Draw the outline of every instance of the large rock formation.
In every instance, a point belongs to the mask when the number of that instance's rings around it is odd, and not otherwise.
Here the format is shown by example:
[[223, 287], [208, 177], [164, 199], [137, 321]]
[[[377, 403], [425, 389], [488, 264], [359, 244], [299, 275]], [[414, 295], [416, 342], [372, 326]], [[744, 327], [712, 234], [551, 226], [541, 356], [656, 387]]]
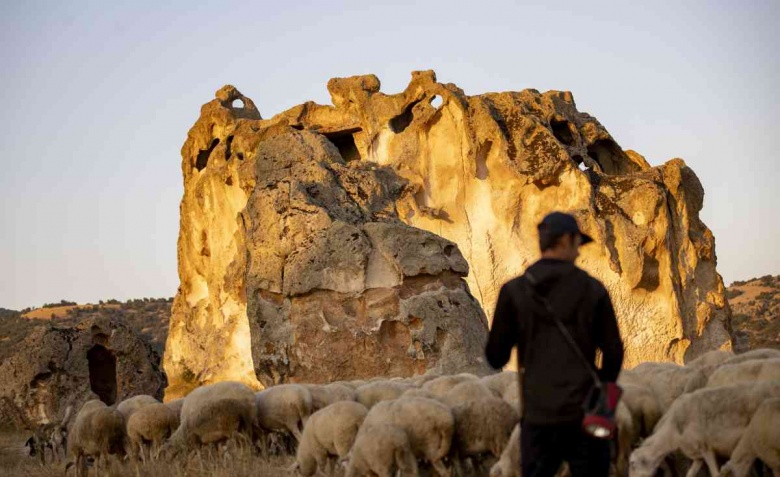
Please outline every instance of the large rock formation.
[[[722, 281], [715, 268], [714, 238], [697, 216], [703, 205], [703, 189], [695, 174], [679, 158], [653, 168], [637, 153], [622, 150], [601, 124], [590, 115], [578, 112], [570, 92], [521, 91], [468, 97], [454, 85], [438, 83], [433, 72], [415, 72], [405, 92], [390, 96], [379, 92], [379, 81], [374, 75], [332, 79], [328, 85], [334, 106], [306, 103], [264, 121], [253, 103], [232, 87], [225, 87], [203, 109], [182, 150], [185, 188], [179, 244], [180, 289], [176, 299], [166, 351], [166, 371], [182, 387], [229, 377], [255, 384], [257, 376], [294, 377], [308, 350], [296, 362], [275, 344], [312, 339], [310, 330], [301, 335], [294, 318], [282, 325], [294, 304], [317, 294], [351, 294], [364, 299], [373, 288], [370, 278], [375, 245], [368, 223], [399, 220], [454, 242], [469, 264], [468, 285], [490, 316], [501, 284], [524, 270], [538, 255], [536, 224], [550, 210], [564, 210], [575, 214], [596, 243], [583, 248], [579, 264], [606, 284], [613, 298], [627, 345], [627, 366], [643, 360], [683, 361], [712, 348], [731, 346]], [[347, 225], [360, 229], [354, 260], [346, 261], [334, 255], [325, 262], [299, 257], [299, 248], [313, 244], [316, 250], [336, 250]], [[346, 193], [360, 210], [345, 219], [332, 206], [331, 197]], [[283, 186], [290, 198], [271, 200], [264, 181], [300, 186]], [[290, 156], [265, 142], [290, 140]], [[291, 224], [271, 226], [265, 217], [290, 217]], [[312, 325], [322, 305], [302, 311]], [[312, 169], [304, 173], [293, 172], [290, 164], [301, 162]], [[308, 226], [308, 220], [325, 215], [331, 220]], [[366, 354], [357, 352], [342, 357], [348, 363]], [[312, 133], [293, 140], [290, 129]], [[304, 238], [292, 237], [301, 229], [317, 236]], [[288, 270], [302, 278], [287, 285]], [[306, 205], [292, 206], [294, 192]], [[451, 263], [447, 274], [463, 272]], [[327, 341], [333, 348], [342, 338]], [[323, 138], [338, 150], [338, 158]], [[327, 317], [319, 323], [330, 327]]]
[[0, 411], [4, 420], [14, 421], [18, 424], [41, 423], [62, 417], [66, 407], [72, 405], [77, 410], [86, 400], [99, 399], [111, 405], [133, 395], [146, 394], [162, 397], [165, 378], [159, 367], [160, 357], [134, 330], [120, 321], [104, 317], [89, 317], [72, 326], [46, 324], [32, 327], [25, 338], [15, 345], [0, 365]]

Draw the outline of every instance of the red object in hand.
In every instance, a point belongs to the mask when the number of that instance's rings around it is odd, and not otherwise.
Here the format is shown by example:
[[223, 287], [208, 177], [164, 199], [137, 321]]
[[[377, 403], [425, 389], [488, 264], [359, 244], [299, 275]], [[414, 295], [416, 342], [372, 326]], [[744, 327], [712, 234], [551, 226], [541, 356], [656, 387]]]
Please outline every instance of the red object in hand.
[[619, 400], [622, 395], [622, 389], [615, 383], [610, 382], [598, 387], [594, 387], [590, 392], [586, 401], [585, 412], [585, 416], [582, 422], [583, 431], [595, 438], [608, 440], [613, 439], [616, 433], [615, 413]]

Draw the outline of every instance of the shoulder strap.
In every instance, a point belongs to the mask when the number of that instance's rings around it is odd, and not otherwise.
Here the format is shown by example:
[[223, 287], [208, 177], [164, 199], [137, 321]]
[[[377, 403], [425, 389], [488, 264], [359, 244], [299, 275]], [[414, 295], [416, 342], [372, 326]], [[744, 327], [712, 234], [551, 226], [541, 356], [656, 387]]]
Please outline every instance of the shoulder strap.
[[554, 312], [548, 300], [534, 291], [531, 285], [539, 283], [534, 276], [526, 270], [525, 275], [527, 283], [526, 288], [527, 292], [534, 296], [546, 309], [560, 332], [563, 336], [565, 340], [588, 370], [594, 382], [595, 386], [601, 387], [601, 381], [592, 364], [586, 357], [568, 330]]

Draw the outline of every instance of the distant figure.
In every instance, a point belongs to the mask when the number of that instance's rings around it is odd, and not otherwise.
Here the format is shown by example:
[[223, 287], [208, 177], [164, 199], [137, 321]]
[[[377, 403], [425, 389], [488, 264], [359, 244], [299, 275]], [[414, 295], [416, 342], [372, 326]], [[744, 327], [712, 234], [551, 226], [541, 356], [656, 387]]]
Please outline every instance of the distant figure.
[[[517, 346], [518, 368], [522, 386], [521, 453], [522, 476], [527, 477], [553, 477], [564, 460], [568, 463], [573, 477], [608, 476], [610, 461], [610, 441], [592, 437], [583, 431], [583, 404], [594, 383], [595, 372], [602, 382], [615, 382], [622, 366], [624, 350], [610, 297], [602, 283], [574, 265], [581, 245], [592, 242], [592, 238], [581, 232], [574, 217], [560, 212], [552, 212], [538, 226], [542, 258], [528, 268], [525, 274], [506, 283], [500, 290], [485, 355], [492, 368], [500, 369], [507, 364], [513, 347]], [[602, 367], [595, 371], [596, 349], [602, 351]], [[573, 340], [569, 340], [553, 319], [554, 314]]]

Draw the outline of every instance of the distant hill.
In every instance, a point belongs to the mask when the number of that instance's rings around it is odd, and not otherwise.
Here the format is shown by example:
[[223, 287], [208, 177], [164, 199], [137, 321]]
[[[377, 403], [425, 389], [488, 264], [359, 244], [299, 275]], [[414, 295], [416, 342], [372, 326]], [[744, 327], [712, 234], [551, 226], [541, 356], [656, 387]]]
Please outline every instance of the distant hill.
[[728, 286], [726, 295], [733, 313], [732, 324], [735, 340], [735, 351], [739, 352], [749, 349], [768, 347], [780, 349], [780, 276], [768, 276], [742, 281], [737, 281]]
[[15, 344], [23, 339], [32, 327], [61, 324], [68, 325], [94, 315], [109, 316], [123, 320], [138, 331], [162, 357], [167, 336], [172, 302], [172, 298], [144, 298], [120, 302], [116, 300], [102, 301], [95, 305], [91, 304], [81, 305], [63, 300], [59, 303], [47, 304], [40, 308], [17, 311], [0, 308], [0, 359], [5, 358]]

